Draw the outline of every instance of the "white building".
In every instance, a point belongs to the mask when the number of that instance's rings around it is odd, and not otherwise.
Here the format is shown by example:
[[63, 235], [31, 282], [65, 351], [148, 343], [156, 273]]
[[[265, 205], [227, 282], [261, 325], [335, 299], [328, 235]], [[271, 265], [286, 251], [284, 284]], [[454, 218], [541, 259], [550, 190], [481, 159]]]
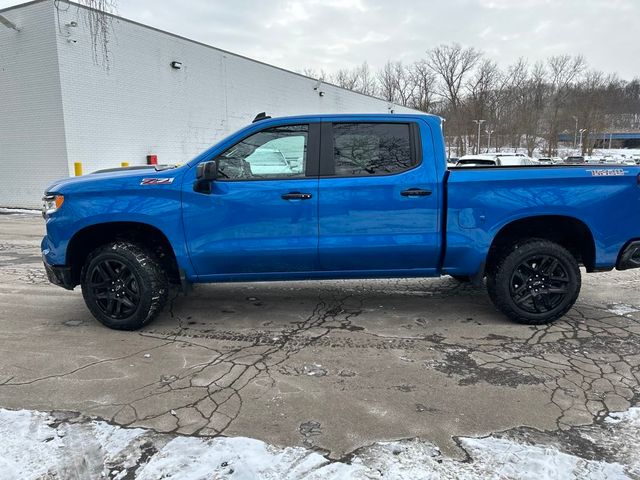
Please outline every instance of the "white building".
[[108, 62], [94, 49], [88, 21], [90, 9], [62, 0], [38, 0], [0, 11], [0, 207], [39, 207], [43, 190], [53, 180], [74, 174], [74, 162], [82, 162], [84, 173], [104, 168], [117, 167], [124, 161], [132, 165], [145, 164], [147, 155], [157, 155], [159, 163], [182, 162], [188, 160], [228, 134], [250, 122], [258, 112], [264, 111], [273, 116], [312, 113], [383, 112], [408, 110], [379, 99], [356, 93], [288, 71], [118, 17], [112, 17], [108, 48]]

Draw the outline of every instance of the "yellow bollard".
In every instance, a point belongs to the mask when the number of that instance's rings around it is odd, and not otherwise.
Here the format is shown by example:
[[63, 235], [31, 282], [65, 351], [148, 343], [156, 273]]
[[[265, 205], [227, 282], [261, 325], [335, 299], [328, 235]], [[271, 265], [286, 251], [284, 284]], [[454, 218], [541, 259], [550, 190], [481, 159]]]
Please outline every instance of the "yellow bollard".
[[129, 163], [127, 162], [121, 162], [121, 167], [129, 167]]
[[82, 163], [80, 162], [75, 162], [74, 165], [74, 170], [75, 176], [82, 176]]

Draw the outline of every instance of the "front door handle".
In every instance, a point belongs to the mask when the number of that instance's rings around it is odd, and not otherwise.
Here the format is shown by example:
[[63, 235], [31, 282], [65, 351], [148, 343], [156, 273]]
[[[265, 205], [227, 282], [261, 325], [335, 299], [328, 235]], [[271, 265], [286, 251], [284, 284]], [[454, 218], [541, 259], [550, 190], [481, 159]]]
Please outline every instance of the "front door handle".
[[312, 194], [308, 193], [294, 192], [290, 192], [285, 194], [284, 194], [280, 197], [284, 200], [307, 200], [312, 198]]
[[406, 197], [417, 196], [423, 197], [426, 196], [430, 196], [432, 193], [432, 191], [427, 189], [411, 188], [401, 192], [401, 195]]

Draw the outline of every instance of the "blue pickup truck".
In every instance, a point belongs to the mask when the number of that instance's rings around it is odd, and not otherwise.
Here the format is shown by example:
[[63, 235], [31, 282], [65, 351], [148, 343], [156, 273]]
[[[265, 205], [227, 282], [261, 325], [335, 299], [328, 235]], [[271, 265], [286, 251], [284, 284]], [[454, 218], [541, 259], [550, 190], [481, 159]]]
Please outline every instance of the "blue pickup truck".
[[100, 172], [56, 182], [45, 191], [43, 212], [48, 230], [42, 242], [43, 259], [50, 281], [69, 290], [80, 284], [88, 308], [101, 323], [115, 329], [135, 330], [153, 320], [165, 305], [171, 285], [186, 289], [191, 283], [249, 281], [452, 276], [460, 281], [483, 282], [485, 278], [490, 299], [507, 317], [525, 324], [544, 324], [562, 317], [575, 303], [581, 287], [581, 265], [589, 272], [640, 267], [640, 166], [542, 166], [447, 168], [441, 118], [429, 115], [317, 115], [273, 119], [263, 116], [182, 166], [142, 167]]

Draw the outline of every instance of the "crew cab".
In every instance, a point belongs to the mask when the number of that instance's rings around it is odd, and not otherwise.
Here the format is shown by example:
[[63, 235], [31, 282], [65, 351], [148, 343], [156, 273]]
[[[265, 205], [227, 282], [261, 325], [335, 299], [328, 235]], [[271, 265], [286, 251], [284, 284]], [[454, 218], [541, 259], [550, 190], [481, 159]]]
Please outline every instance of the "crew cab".
[[581, 287], [581, 264], [587, 272], [640, 267], [640, 166], [579, 166], [447, 167], [441, 117], [427, 115], [369, 114], [365, 115], [321, 115], [274, 118], [259, 116], [253, 123], [225, 139], [182, 166], [135, 168], [106, 171], [54, 182], [45, 192], [43, 212], [48, 230], [42, 242], [42, 254], [49, 281], [68, 289], [81, 285], [88, 310], [104, 325], [118, 329], [138, 329], [152, 320], [165, 306], [171, 284], [186, 290], [193, 283], [451, 276], [461, 281], [486, 282], [490, 299], [507, 317], [524, 324], [544, 324], [564, 316], [575, 303]]

